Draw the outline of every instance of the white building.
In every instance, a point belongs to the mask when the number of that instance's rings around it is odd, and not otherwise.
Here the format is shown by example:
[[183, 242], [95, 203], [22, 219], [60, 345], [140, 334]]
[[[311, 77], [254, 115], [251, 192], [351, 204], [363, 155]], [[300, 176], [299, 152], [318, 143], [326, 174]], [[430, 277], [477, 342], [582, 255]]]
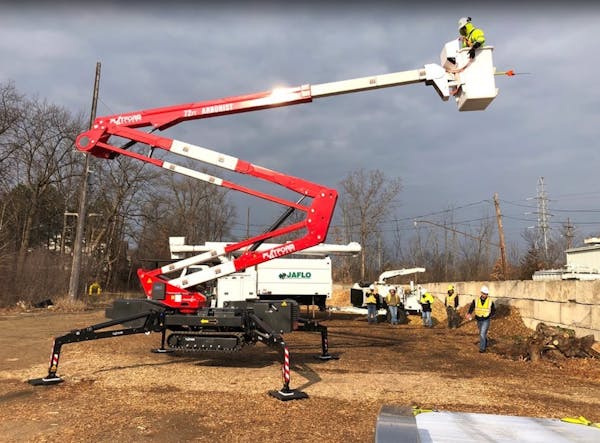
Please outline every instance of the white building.
[[565, 251], [566, 255], [566, 265], [564, 269], [546, 270], [536, 271], [533, 276], [533, 280], [543, 281], [554, 280], [595, 280], [600, 279], [600, 238], [595, 237], [584, 240], [585, 246], [569, 249]]

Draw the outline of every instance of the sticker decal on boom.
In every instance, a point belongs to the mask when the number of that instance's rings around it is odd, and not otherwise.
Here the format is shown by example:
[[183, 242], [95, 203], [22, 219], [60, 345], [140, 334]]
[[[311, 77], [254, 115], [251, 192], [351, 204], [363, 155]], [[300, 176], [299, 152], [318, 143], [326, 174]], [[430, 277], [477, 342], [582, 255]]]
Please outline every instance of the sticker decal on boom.
[[290, 243], [273, 249], [267, 252], [263, 252], [262, 257], [266, 260], [271, 260], [275, 258], [283, 256], [294, 252], [296, 249], [294, 244]]
[[226, 104], [221, 104], [208, 106], [204, 107], [201, 108], [201, 113], [202, 115], [207, 114], [225, 112], [229, 112], [233, 110], [233, 104], [231, 103], [224, 103]]
[[139, 122], [143, 119], [142, 118], [141, 114], [136, 114], [132, 115], [125, 115], [127, 116], [120, 115], [116, 118], [110, 118], [109, 123], [117, 125], [128, 124]]

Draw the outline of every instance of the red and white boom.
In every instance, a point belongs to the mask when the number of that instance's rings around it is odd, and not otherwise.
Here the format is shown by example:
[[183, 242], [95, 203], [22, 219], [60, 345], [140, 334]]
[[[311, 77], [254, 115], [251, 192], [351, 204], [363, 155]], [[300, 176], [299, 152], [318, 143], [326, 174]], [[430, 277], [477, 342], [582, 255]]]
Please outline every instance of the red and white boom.
[[[206, 296], [185, 289], [266, 261], [306, 249], [325, 241], [337, 199], [337, 192], [333, 189], [292, 176], [271, 170], [207, 148], [145, 132], [139, 129], [163, 130], [185, 121], [311, 102], [316, 98], [422, 82], [434, 86], [444, 101], [450, 97], [450, 88], [460, 88], [461, 84], [456, 75], [435, 64], [430, 64], [421, 69], [314, 85], [305, 85], [207, 101], [189, 103], [96, 118], [91, 129], [77, 136], [76, 147], [97, 157], [108, 159], [123, 155], [190, 177], [280, 204], [306, 215], [303, 220], [227, 246], [220, 247], [154, 270], [137, 270], [145, 294], [150, 297], [154, 283], [164, 283], [166, 288], [165, 304], [185, 312], [192, 312], [205, 306]], [[137, 145], [145, 145], [151, 148], [150, 152], [156, 148], [214, 166], [261, 179], [286, 188], [303, 196], [299, 202], [290, 201], [271, 195], [161, 159], [157, 159], [133, 149]], [[243, 252], [228, 261], [183, 277], [168, 279], [165, 275], [202, 263], [227, 256], [235, 251]], [[299, 238], [267, 249], [254, 250], [253, 246], [272, 238], [298, 231], [305, 232]], [[117, 137], [119, 143], [126, 139], [125, 145], [117, 146]], [[302, 199], [311, 199], [307, 204], [301, 204]]]

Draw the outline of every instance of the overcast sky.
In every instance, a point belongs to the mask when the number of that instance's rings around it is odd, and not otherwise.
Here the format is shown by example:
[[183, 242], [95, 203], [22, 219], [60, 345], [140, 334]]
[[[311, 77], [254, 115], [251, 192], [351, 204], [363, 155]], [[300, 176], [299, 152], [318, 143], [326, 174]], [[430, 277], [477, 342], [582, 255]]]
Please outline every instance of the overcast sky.
[[[0, 15], [0, 82], [14, 81], [18, 91], [29, 96], [37, 95], [76, 113], [89, 114], [96, 61], [102, 62], [99, 116], [269, 90], [276, 86], [312, 84], [421, 68], [428, 63], [438, 63], [443, 44], [457, 37], [457, 18], [468, 14], [485, 32], [488, 44], [494, 46], [494, 64], [500, 72], [509, 69], [528, 74], [512, 77], [495, 77], [499, 95], [485, 112], [458, 112], [454, 101], [442, 102], [433, 88], [419, 84], [321, 99], [308, 104], [184, 123], [176, 137], [271, 168], [333, 187], [351, 171], [377, 169], [402, 180], [403, 188], [386, 229], [402, 228], [409, 236], [415, 216], [438, 222], [444, 214], [430, 215], [453, 207], [458, 229], [469, 231], [483, 215], [493, 215], [492, 195], [499, 193], [508, 243], [519, 242], [522, 230], [536, 224], [536, 187], [540, 177], [544, 177], [552, 228], [556, 228], [569, 217], [580, 233], [600, 233], [600, 182], [599, 177], [600, 90], [598, 86], [600, 25], [600, 7], [589, 2], [552, 3], [498, 2], [496, 6], [480, 6], [484, 3], [420, 2], [428, 7], [409, 7], [400, 2], [294, 2], [294, 7], [262, 2], [219, 2], [220, 7], [208, 7], [200, 2], [100, 2], [96, 7], [71, 3], [43, 3], [3, 2]], [[245, 219], [245, 208], [238, 209], [241, 219]], [[263, 222], [254, 214], [253, 223]]]

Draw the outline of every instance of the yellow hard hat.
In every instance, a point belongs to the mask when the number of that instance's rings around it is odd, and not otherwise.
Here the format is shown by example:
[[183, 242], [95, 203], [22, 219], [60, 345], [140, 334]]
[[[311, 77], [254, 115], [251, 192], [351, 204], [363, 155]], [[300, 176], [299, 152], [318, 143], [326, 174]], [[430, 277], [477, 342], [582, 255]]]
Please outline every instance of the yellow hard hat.
[[454, 285], [450, 284], [447, 289], [448, 291], [452, 290], [453, 291], [455, 290]]

